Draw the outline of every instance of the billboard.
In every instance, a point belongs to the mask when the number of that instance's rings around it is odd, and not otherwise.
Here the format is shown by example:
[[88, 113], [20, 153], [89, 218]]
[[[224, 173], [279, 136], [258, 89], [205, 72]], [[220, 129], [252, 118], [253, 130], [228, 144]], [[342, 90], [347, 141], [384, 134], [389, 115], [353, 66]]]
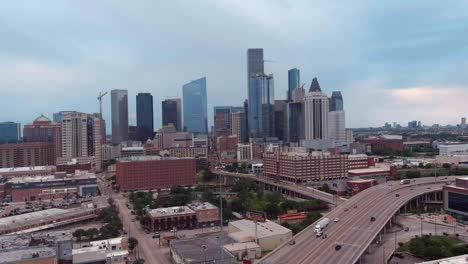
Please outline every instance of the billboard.
[[251, 220], [263, 222], [267, 221], [266, 220], [266, 214], [265, 212], [257, 211], [247, 211], [246, 213], [246, 217]]

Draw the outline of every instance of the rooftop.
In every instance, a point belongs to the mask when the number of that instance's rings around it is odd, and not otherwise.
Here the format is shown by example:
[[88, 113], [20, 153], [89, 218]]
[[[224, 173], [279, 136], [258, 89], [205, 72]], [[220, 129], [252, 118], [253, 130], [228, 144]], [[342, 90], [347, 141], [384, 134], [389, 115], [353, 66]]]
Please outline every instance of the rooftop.
[[368, 158], [368, 155], [364, 154], [349, 154], [348, 157], [348, 159], [359, 158]]
[[388, 167], [371, 167], [367, 168], [357, 169], [348, 170], [348, 173], [353, 173], [357, 174], [362, 173], [374, 173], [383, 172], [387, 172], [391, 169]]
[[[171, 251], [175, 252], [178, 255], [183, 259], [187, 261], [186, 263], [192, 263], [203, 262], [205, 259], [210, 260], [216, 259], [215, 260], [221, 259], [220, 241], [219, 236], [209, 236], [205, 237], [185, 240], [175, 240], [171, 241]], [[223, 249], [224, 259], [231, 259], [235, 258], [231, 253]], [[225, 244], [231, 244], [236, 242], [233, 239], [227, 236], [224, 236], [223, 240]]]
[[[258, 237], [261, 238], [272, 236], [272, 235], [285, 234], [292, 232], [291, 230], [273, 222], [269, 220], [264, 221], [266, 222], [257, 222], [257, 229]], [[230, 234], [231, 235], [237, 233], [244, 233], [244, 235], [251, 235], [255, 238], [255, 222], [251, 220], [243, 219], [239, 220], [228, 223], [241, 231], [237, 232]]]
[[77, 174], [72, 175], [72, 176], [62, 173], [53, 175], [33, 176], [27, 176], [15, 177], [8, 180], [8, 182], [17, 184], [22, 183], [44, 182], [48, 182], [61, 180], [70, 179], [91, 179], [96, 178], [95, 174], [83, 171]]
[[227, 251], [231, 252], [235, 252], [243, 250], [254, 249], [260, 249], [260, 247], [257, 243], [253, 242], [246, 242], [244, 243], [237, 243], [225, 244], [224, 247]]
[[51, 171], [56, 169], [56, 167], [54, 166], [33, 166], [29, 167], [20, 167], [4, 168], [0, 168], [0, 175], [3, 173], [25, 172], [46, 171]]
[[54, 257], [56, 254], [54, 248], [48, 247], [41, 247], [37, 248], [33, 247], [34, 248], [29, 248], [19, 249], [8, 251], [0, 252], [0, 263], [15, 263], [19, 261], [24, 261], [32, 259], [37, 259], [50, 257]]
[[176, 215], [193, 214], [195, 213], [195, 211], [186, 206], [177, 206], [175, 207], [152, 209], [148, 211], [151, 217], [155, 217], [155, 218], [159, 217], [172, 216]]
[[171, 157], [152, 156], [133, 156], [129, 157], [120, 158], [119, 161], [120, 162], [126, 162], [143, 161], [162, 160], [168, 160], [187, 159], [194, 159], [192, 158], [187, 157], [183, 158]]
[[144, 147], [142, 146], [138, 146], [136, 147], [124, 147], [123, 146], [122, 151], [144, 151]]
[[193, 210], [200, 210], [211, 209], [215, 209], [218, 208], [210, 203], [206, 202], [194, 202], [187, 205], [187, 206]]
[[464, 264], [468, 263], [468, 253], [467, 255], [463, 255], [447, 258], [430, 261], [424, 262], [419, 263], [421, 264]]

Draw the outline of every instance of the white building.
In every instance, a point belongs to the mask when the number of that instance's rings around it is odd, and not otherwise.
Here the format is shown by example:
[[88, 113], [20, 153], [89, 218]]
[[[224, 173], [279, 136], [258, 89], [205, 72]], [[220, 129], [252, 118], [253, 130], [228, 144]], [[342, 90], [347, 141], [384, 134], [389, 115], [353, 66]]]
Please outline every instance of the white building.
[[346, 142], [348, 145], [354, 142], [354, 139], [353, 130], [348, 128], [348, 129], [345, 130], [346, 138]]
[[251, 144], [237, 144], [237, 160], [240, 161], [248, 161], [252, 160], [252, 149]]
[[102, 135], [101, 119], [99, 114], [90, 114], [74, 112], [64, 116], [61, 123], [62, 139], [62, 157], [58, 158], [57, 164], [62, 164], [65, 162], [69, 162], [72, 158], [76, 158], [80, 163], [83, 158], [83, 162], [87, 162], [91, 161], [93, 169], [102, 170], [102, 163], [101, 158], [103, 140]]
[[345, 122], [345, 112], [343, 111], [332, 111], [328, 113], [328, 131], [329, 139], [333, 142], [335, 146], [339, 146], [343, 145], [347, 143], [346, 133]]
[[288, 240], [292, 237], [292, 231], [280, 225], [268, 220], [264, 222], [255, 222], [251, 220], [244, 219], [242, 220], [234, 221], [229, 223], [228, 228], [229, 236], [238, 242], [250, 242], [255, 241], [256, 237], [256, 231], [257, 229], [258, 240], [258, 244], [262, 251], [270, 251], [274, 249]]
[[443, 143], [438, 146], [440, 155], [448, 156], [449, 155], [456, 154], [456, 152], [468, 152], [468, 144], [466, 143], [461, 143], [447, 144], [443, 144]]
[[101, 263], [112, 264], [123, 264], [127, 263], [128, 255], [127, 244], [123, 242], [122, 236], [117, 238], [109, 239], [107, 240], [93, 241], [86, 247], [81, 248], [72, 250], [73, 260], [73, 264]]

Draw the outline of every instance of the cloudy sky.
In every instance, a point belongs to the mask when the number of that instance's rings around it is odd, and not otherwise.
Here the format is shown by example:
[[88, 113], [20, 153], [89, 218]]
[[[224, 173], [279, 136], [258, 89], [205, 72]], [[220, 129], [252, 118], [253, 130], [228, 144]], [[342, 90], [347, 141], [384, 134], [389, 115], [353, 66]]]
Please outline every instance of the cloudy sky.
[[[154, 95], [155, 127], [161, 127], [161, 100], [167, 97], [181, 96], [181, 85], [203, 76], [207, 76], [208, 110], [212, 124], [213, 105], [240, 105], [247, 96], [246, 63], [246, 49], [251, 48], [264, 48], [265, 58], [275, 62], [266, 62], [266, 73], [274, 73], [276, 100], [285, 98], [287, 86], [287, 70], [296, 67], [301, 69], [301, 81], [308, 87], [313, 77], [317, 76], [323, 90], [330, 95], [333, 90], [340, 90], [344, 96], [348, 127], [380, 126], [387, 121], [405, 123], [411, 120], [420, 120], [425, 124], [457, 124], [461, 116], [468, 116], [468, 1], [462, 0], [443, 1], [437, 0], [408, 1], [404, 0], [381, 1], [237, 0], [157, 1], [153, 0], [125, 1], [108, 0], [88, 1], [46, 0], [24, 1], [1, 1], [0, 32], [0, 121], [30, 122], [41, 113], [51, 117], [53, 112], [64, 110], [98, 112], [97, 92], [115, 89], [129, 89], [129, 122], [135, 124], [135, 97], [138, 92], [150, 92]], [[104, 100], [104, 118], [110, 122], [110, 98]]]

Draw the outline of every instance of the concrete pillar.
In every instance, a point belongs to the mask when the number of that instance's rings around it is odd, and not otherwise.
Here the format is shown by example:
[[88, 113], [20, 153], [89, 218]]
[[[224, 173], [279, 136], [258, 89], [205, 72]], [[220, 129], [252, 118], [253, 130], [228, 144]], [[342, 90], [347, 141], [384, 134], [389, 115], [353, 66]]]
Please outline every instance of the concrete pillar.
[[379, 244], [382, 240], [381, 237], [381, 233], [379, 233]]

